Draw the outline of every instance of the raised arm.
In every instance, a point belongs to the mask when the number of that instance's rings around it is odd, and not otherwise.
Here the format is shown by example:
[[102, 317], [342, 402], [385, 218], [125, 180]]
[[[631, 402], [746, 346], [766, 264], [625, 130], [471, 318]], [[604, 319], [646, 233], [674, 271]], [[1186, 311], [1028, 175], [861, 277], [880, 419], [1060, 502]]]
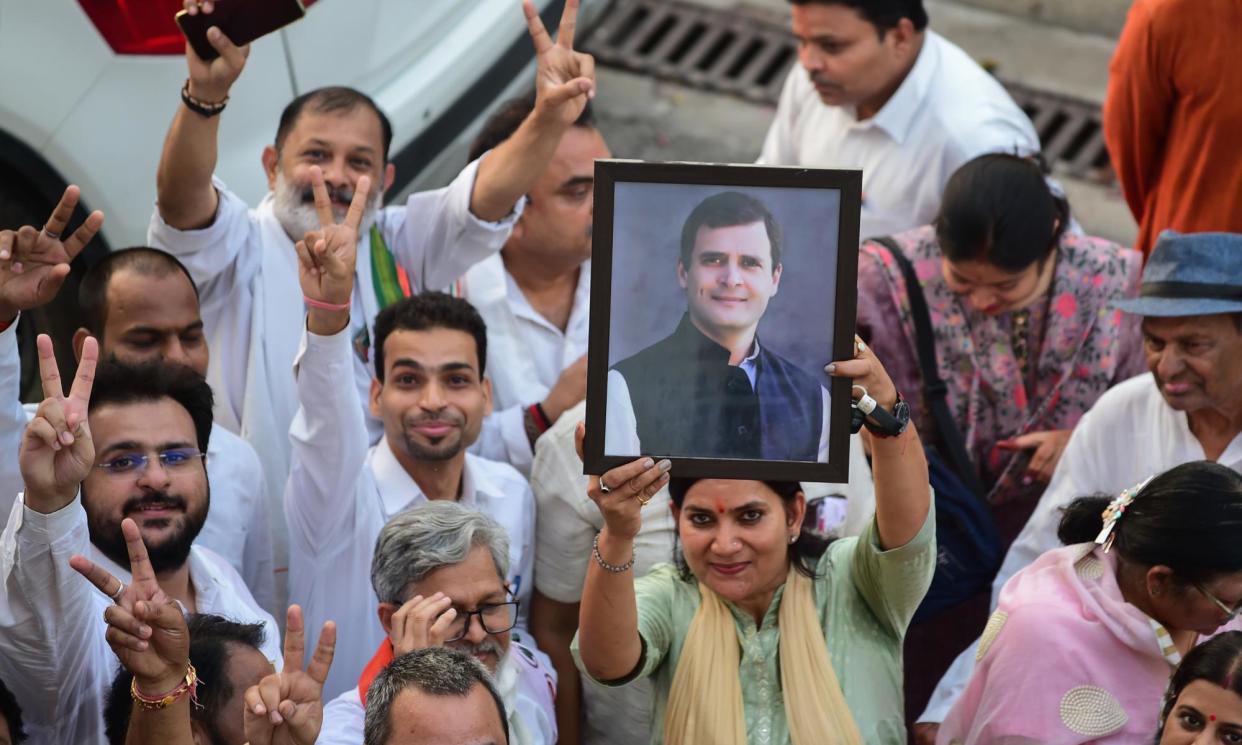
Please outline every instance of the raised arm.
[[315, 554], [327, 547], [327, 536], [339, 535], [347, 515], [355, 508], [353, 496], [370, 441], [352, 382], [354, 373], [348, 330], [358, 229], [370, 187], [369, 177], [360, 178], [345, 223], [336, 226], [321, 170], [312, 166], [311, 178], [322, 228], [296, 243], [301, 287], [308, 310], [306, 348], [296, 364], [295, 375], [300, 407], [291, 426], [291, 470], [285, 494], [285, 512], [291, 535], [303, 536]]
[[[220, 115], [208, 116], [192, 110], [184, 101], [178, 108], [166, 137], [157, 174], [157, 201], [159, 214], [168, 225], [179, 230], [200, 229], [212, 224], [219, 198], [211, 181], [217, 160], [217, 143]], [[250, 46], [237, 47], [214, 25], [208, 30], [207, 39], [221, 55], [210, 62], [201, 59], [187, 42], [186, 55], [189, 76], [185, 92], [191, 100], [207, 108], [226, 102], [232, 85], [242, 72]], [[186, 0], [185, 5], [189, 13], [207, 12], [212, 3], [201, 9], [197, 0]]]
[[[632, 568], [621, 571], [607, 570], [595, 557], [589, 563], [580, 605], [579, 620], [579, 651], [583, 665], [591, 676], [604, 681], [621, 679], [633, 672], [642, 658], [642, 644], [639, 633], [637, 606]], [[590, 476], [588, 494], [604, 515], [605, 526], [598, 536], [598, 553], [602, 561], [616, 568], [632, 562], [634, 554], [634, 541], [642, 525], [640, 496], [648, 500], [668, 483], [668, 460], [657, 463], [652, 458], [643, 458], [607, 472], [602, 477]], [[583, 451], [584, 427], [580, 424], [576, 433], [576, 445], [580, 459]], [[609, 487], [608, 493], [600, 490], [601, 477]]]
[[[104, 594], [116, 599], [103, 615], [109, 627], [105, 638], [123, 666], [134, 678], [132, 704], [126, 745], [193, 745], [189, 702], [193, 699], [197, 676], [189, 660], [189, 635], [186, 620], [180, 608], [160, 588], [136, 523], [127, 517], [121, 526], [130, 559], [131, 583], [126, 585], [102, 567], [79, 555], [71, 558], [70, 565]], [[170, 704], [155, 710], [138, 705], [139, 698], [148, 701], [162, 699], [167, 695], [175, 698]]]
[[[918, 435], [912, 422], [901, 435], [890, 437], [870, 436], [875, 491], [876, 517], [881, 548], [887, 550], [904, 546], [918, 534], [926, 521], [931, 504], [927, 461]], [[827, 371], [835, 377], [853, 378], [854, 385], [862, 387], [886, 411], [893, 411], [897, 398], [897, 392], [886, 371], [871, 349], [859, 340], [855, 342], [856, 355], [853, 359], [831, 363]], [[862, 395], [856, 387], [854, 393], [856, 398]]]
[[517, 200], [529, 191], [550, 160], [563, 134], [581, 114], [587, 102], [595, 94], [594, 61], [590, 55], [574, 51], [573, 44], [579, 0], [567, 0], [561, 19], [557, 40], [553, 42], [530, 0], [524, 0], [523, 8], [536, 53], [536, 101], [534, 110], [511, 137], [492, 151], [480, 164], [471, 199], [471, 213], [484, 221], [498, 221], [511, 213]]
[[54, 299], [70, 270], [70, 264], [103, 225], [103, 212], [95, 211], [73, 233], [62, 238], [79, 199], [79, 188], [70, 184], [42, 229], [26, 226], [14, 231], [0, 231], [0, 327], [7, 327], [0, 331], [0, 524], [4, 523], [13, 501], [22, 487], [17, 455], [28, 419], [20, 401], [20, 365], [15, 328], [19, 312], [41, 307]]

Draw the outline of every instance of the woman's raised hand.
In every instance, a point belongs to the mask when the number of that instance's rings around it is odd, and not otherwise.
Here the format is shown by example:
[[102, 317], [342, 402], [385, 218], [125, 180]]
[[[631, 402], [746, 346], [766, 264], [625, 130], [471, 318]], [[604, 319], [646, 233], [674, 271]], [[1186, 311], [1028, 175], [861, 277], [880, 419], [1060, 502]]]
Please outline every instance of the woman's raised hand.
[[[653, 458], [643, 457], [625, 465], [613, 469], [600, 476], [590, 476], [588, 494], [600, 510], [610, 533], [618, 537], [632, 538], [638, 534], [642, 523], [641, 510], [668, 482], [671, 462], [666, 459], [656, 462]], [[585, 427], [580, 422], [575, 433], [575, 443], [579, 458], [583, 458]]]

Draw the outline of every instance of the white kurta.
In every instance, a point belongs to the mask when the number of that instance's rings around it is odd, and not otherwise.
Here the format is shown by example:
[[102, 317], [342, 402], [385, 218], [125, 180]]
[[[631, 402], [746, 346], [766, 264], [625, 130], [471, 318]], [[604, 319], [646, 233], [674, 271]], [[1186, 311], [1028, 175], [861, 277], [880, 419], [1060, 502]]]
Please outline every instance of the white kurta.
[[863, 172], [863, 199], [859, 238], [897, 233], [930, 223], [938, 211], [944, 186], [957, 168], [975, 157], [992, 152], [1028, 154], [1040, 152], [1040, 142], [1029, 119], [998, 82], [961, 49], [934, 32], [928, 30], [917, 61], [895, 93], [871, 119], [858, 121], [853, 107], [829, 106], [821, 101], [804, 68], [794, 64], [783, 87], [775, 118], [765, 140], [758, 163], [833, 168], [860, 168]]
[[[130, 574], [95, 550], [89, 539], [86, 513], [78, 498], [56, 513], [44, 514], [28, 509], [19, 496], [0, 540], [0, 571], [5, 589], [0, 595], [0, 678], [6, 681], [18, 700], [31, 745], [106, 745], [102, 706], [119, 664], [105, 639], [104, 611], [111, 601], [68, 565], [73, 554], [85, 554], [128, 584]], [[198, 612], [215, 614], [243, 623], [262, 623], [267, 634], [261, 652], [279, 668], [282, 661], [280, 633], [272, 616], [259, 607], [234, 569], [221, 557], [197, 545], [191, 551], [188, 562]]]
[[545, 399], [564, 370], [586, 354], [588, 342], [591, 262], [587, 261], [581, 267], [570, 316], [564, 332], [533, 309], [514, 279], [505, 268], [501, 256], [497, 255], [475, 264], [461, 281], [461, 295], [475, 306], [487, 325], [487, 376], [492, 382], [495, 409], [471, 451], [488, 458], [508, 462], [524, 474], [529, 474], [533, 454], [524, 427], [524, 408]]
[[[397, 460], [385, 438], [372, 448], [367, 443], [365, 420], [355, 398], [341, 389], [340, 380], [347, 379], [353, 360], [348, 329], [329, 337], [305, 333], [305, 345], [295, 367], [296, 392], [301, 403], [290, 433], [293, 448], [292, 465], [285, 496], [285, 511], [290, 543], [289, 599], [303, 606], [306, 628], [319, 628], [325, 620], [334, 620], [340, 629], [334, 662], [324, 690], [325, 698], [334, 697], [352, 687], [384, 638], [370, 575], [375, 542], [383, 526], [396, 514], [428, 500]], [[510, 588], [520, 603], [519, 628], [524, 629], [532, 583], [535, 503], [527, 482], [512, 466], [466, 454], [459, 503], [487, 514], [507, 530], [510, 543]]]
[[[1062, 509], [1078, 497], [1099, 494], [1115, 495], [1177, 465], [1207, 459], [1202, 446], [1190, 429], [1187, 413], [1171, 409], [1160, 393], [1150, 372], [1130, 379], [1105, 392], [1077, 424], [1050, 482], [1027, 524], [1010, 548], [994, 582], [992, 603], [995, 607], [1001, 588], [1009, 578], [1047, 551], [1061, 545], [1056, 535]], [[942, 679], [919, 721], [941, 722], [966, 687], [974, 665], [976, 645], [972, 644], [958, 658]], [[1216, 462], [1242, 473], [1242, 433], [1230, 443]]]
[[[212, 356], [208, 376], [216, 395], [216, 420], [251, 443], [260, 455], [273, 514], [278, 514], [289, 468], [289, 428], [298, 406], [291, 372], [305, 318], [295, 247], [275, 216], [271, 193], [253, 210], [216, 179], [219, 204], [213, 224], [202, 230], [179, 231], [167, 225], [156, 210], [147, 233], [150, 244], [173, 254], [186, 265], [199, 289], [202, 315]], [[376, 224], [399, 265], [406, 269], [413, 291], [446, 287], [475, 263], [500, 250], [525, 201], [520, 199], [514, 213], [500, 223], [486, 223], [475, 218], [469, 210], [478, 161], [468, 165], [448, 187], [411, 195], [405, 205], [386, 207], [376, 214]], [[374, 340], [373, 323], [379, 307], [372, 281], [370, 234], [366, 232], [360, 237], [349, 339]], [[351, 366], [337, 382], [352, 381], [359, 397], [355, 405], [364, 409], [373, 369], [373, 351], [360, 340], [358, 353], [351, 352]], [[279, 570], [288, 556], [283, 521], [276, 521], [274, 549]], [[372, 442], [381, 433], [377, 427], [369, 436]]]
[[[264, 609], [272, 612], [274, 575], [269, 509], [261, 464], [253, 448], [238, 436], [213, 423], [208, 449], [207, 471], [211, 492], [211, 504], [206, 522], [195, 543], [227, 559], [242, 577], [254, 597]], [[19, 379], [20, 363], [14, 326], [0, 334], [0, 421], [0, 446], [5, 454], [0, 460], [0, 518], [7, 520], [16, 495], [24, 489], [17, 456], [25, 428], [37, 410], [37, 405], [22, 405], [19, 400]]]

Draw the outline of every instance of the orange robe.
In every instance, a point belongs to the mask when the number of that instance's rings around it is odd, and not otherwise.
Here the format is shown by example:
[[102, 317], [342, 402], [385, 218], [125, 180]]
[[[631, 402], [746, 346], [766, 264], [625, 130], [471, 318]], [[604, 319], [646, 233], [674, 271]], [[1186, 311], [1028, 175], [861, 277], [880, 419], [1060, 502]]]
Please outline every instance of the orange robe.
[[1126, 200], [1140, 227], [1136, 248], [1148, 255], [1160, 231], [1200, 232], [1217, 231], [1242, 233], [1242, 0], [1135, 0], [1111, 63], [1104, 117], [1106, 142]]

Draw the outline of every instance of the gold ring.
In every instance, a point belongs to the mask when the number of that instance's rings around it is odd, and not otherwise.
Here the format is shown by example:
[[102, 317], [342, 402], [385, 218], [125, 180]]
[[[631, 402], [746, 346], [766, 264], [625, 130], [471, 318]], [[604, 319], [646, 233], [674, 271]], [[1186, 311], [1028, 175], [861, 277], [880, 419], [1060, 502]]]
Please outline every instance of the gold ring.
[[652, 500], [653, 496], [646, 496], [641, 491], [636, 497], [640, 503], [640, 507], [645, 506]]

